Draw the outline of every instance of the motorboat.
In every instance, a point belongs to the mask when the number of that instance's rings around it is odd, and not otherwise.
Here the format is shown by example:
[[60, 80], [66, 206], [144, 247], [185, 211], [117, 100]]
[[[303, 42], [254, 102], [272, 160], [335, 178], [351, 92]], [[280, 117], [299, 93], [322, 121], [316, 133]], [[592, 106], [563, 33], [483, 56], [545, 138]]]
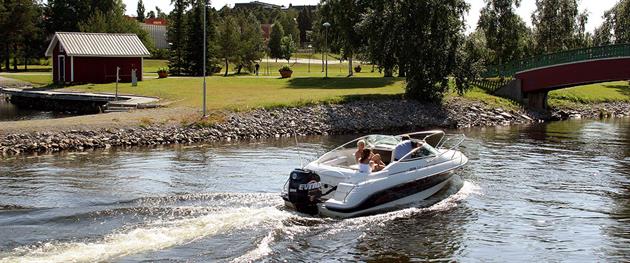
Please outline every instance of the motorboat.
[[[304, 166], [291, 172], [281, 195], [287, 207], [306, 214], [340, 218], [355, 217], [400, 209], [433, 196], [447, 185], [456, 171], [468, 162], [468, 158], [458, 150], [465, 138], [465, 135], [447, 136], [440, 130], [433, 130], [401, 135], [369, 135], [357, 138], [336, 148]], [[386, 166], [382, 170], [375, 172], [360, 172], [355, 154], [357, 142], [361, 140], [374, 154], [379, 154]], [[404, 139], [412, 140], [412, 150], [403, 154], [401, 149], [397, 147]], [[400, 159], [393, 158], [402, 155]], [[396, 153], [397, 149], [402, 153]]]

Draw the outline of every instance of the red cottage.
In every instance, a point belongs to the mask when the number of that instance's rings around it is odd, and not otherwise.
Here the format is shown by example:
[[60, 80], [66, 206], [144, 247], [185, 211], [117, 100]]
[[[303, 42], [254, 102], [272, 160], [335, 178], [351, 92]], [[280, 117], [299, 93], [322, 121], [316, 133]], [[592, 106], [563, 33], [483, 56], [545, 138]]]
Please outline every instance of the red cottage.
[[143, 57], [149, 57], [150, 53], [140, 40], [136, 34], [91, 33], [73, 32], [57, 32], [54, 36], [46, 51], [46, 56], [52, 57], [53, 69], [53, 80], [57, 83], [108, 83], [116, 81], [116, 69], [120, 67], [119, 76], [121, 82], [131, 82], [133, 69], [139, 82], [142, 80], [143, 62]]

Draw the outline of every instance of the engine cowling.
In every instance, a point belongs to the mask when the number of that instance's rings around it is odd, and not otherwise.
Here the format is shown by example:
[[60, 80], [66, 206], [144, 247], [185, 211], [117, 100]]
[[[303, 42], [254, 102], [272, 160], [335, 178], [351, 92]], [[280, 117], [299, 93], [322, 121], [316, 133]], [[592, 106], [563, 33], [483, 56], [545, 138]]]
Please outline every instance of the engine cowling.
[[288, 192], [288, 201], [293, 204], [298, 212], [314, 215], [318, 213], [317, 204], [321, 202], [320, 198], [322, 194], [321, 189], [320, 176], [311, 171], [300, 169], [296, 169], [289, 175]]

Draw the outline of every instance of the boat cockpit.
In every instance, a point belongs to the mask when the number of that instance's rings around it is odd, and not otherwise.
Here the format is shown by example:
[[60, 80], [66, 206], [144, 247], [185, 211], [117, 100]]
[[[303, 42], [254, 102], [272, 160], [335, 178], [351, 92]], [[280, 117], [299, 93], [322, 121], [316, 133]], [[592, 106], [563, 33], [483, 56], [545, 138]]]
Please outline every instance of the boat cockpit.
[[358, 170], [358, 164], [355, 158], [355, 153], [357, 149], [357, 143], [364, 140], [366, 148], [371, 149], [374, 154], [379, 154], [383, 162], [388, 166], [398, 162], [406, 162], [413, 161], [430, 157], [435, 157], [440, 155], [440, 151], [436, 148], [440, 146], [444, 139], [444, 133], [441, 131], [429, 131], [411, 134], [404, 134], [410, 137], [415, 146], [413, 150], [397, 161], [392, 158], [396, 155], [395, 150], [396, 146], [401, 142], [404, 135], [370, 135], [361, 137], [347, 143], [325, 154], [318, 159], [315, 163], [347, 169]]

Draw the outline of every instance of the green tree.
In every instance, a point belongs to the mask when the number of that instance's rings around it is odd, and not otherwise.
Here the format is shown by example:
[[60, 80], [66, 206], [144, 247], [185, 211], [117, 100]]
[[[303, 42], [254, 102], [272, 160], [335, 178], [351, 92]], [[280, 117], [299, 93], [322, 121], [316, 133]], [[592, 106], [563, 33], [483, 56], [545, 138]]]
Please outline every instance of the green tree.
[[144, 22], [145, 18], [145, 11], [146, 11], [142, 0], [138, 0], [137, 9], [137, 20], [140, 22]]
[[[203, 76], [203, 48], [203, 8], [209, 4], [209, 0], [192, 0], [191, 5], [192, 7], [188, 13], [187, 18], [188, 27], [187, 35], [185, 59], [187, 73], [194, 76]], [[206, 72], [212, 72], [211, 69], [216, 65], [216, 51], [215, 44], [217, 36], [216, 29], [216, 24], [217, 18], [213, 9], [211, 8], [206, 11], [206, 32], [207, 38], [206, 45]]]
[[[0, 39], [2, 39], [0, 42], [0, 73], [2, 70], [2, 65], [5, 60], [5, 57], [8, 57], [8, 49], [6, 48], [8, 45], [8, 39], [6, 35], [7, 35], [8, 31], [7, 20], [9, 16], [8, 10], [5, 8], [5, 4], [4, 2], [0, 2]], [[6, 69], [8, 72], [9, 68], [7, 65]]]
[[621, 0], [611, 9], [605, 12], [603, 23], [595, 30], [593, 42], [595, 46], [603, 45], [607, 45], [615, 43], [619, 44], [624, 43], [630, 43], [630, 0]]
[[187, 0], [173, 0], [171, 2], [174, 6], [173, 11], [171, 12], [168, 26], [167, 37], [170, 47], [169, 66], [171, 75], [181, 75], [187, 67], [185, 60], [185, 55], [186, 53], [185, 48], [187, 41], [187, 26], [185, 12], [189, 4]]
[[152, 10], [147, 13], [147, 18], [150, 19], [155, 19], [156, 17], [156, 15], [154, 11]]
[[401, 1], [376, 0], [369, 2], [364, 15], [364, 19], [358, 24], [357, 28], [362, 36], [364, 36], [364, 43], [362, 46], [362, 52], [367, 60], [377, 65], [379, 69], [384, 71], [384, 77], [393, 77], [393, 71], [398, 67], [399, 63], [404, 63], [405, 54], [404, 41], [404, 33], [402, 25], [399, 21], [403, 18], [400, 17], [401, 11]]
[[99, 10], [95, 11], [87, 20], [79, 24], [79, 30], [82, 32], [105, 33], [132, 33], [137, 35], [143, 43], [149, 50], [153, 50], [153, 46], [152, 39], [149, 37], [148, 32], [141, 28], [141, 27], [137, 21], [131, 20], [126, 18], [124, 5], [121, 0], [116, 0], [114, 7], [107, 12], [103, 12]]
[[236, 20], [233, 16], [226, 16], [220, 24], [218, 28], [218, 32], [217, 45], [218, 49], [217, 56], [224, 60], [225, 68], [225, 72], [224, 76], [227, 76], [229, 71], [229, 62], [233, 62], [239, 59], [239, 29], [238, 24]]
[[462, 44], [465, 25], [463, 18], [469, 7], [464, 0], [454, 0], [450, 1], [432, 0], [421, 1], [413, 0], [401, 0], [400, 17], [405, 36], [403, 44], [406, 49], [407, 62], [410, 66], [407, 70], [407, 79], [406, 94], [409, 98], [425, 101], [439, 101], [449, 86], [449, 76], [456, 72], [457, 62], [457, 52]]
[[155, 7], [156, 11], [156, 17], [159, 18], [164, 19], [168, 18], [168, 15], [166, 13], [162, 12], [162, 10], [157, 6]]
[[296, 44], [300, 42], [300, 30], [297, 21], [298, 16], [298, 12], [294, 9], [289, 8], [286, 12], [280, 14], [277, 20], [281, 24], [284, 31], [284, 36], [291, 36]]
[[365, 12], [364, 8], [366, 5], [358, 1], [338, 0], [329, 0], [322, 5], [320, 11], [323, 19], [331, 24], [328, 37], [329, 43], [338, 50], [343, 51], [342, 55], [349, 60], [348, 67], [348, 76], [353, 76], [353, 69], [352, 62], [355, 51], [361, 42], [361, 35], [357, 30], [357, 25], [362, 21], [362, 16]]
[[10, 70], [10, 59], [13, 58], [13, 70], [17, 71], [19, 57], [28, 58], [29, 50], [32, 45], [33, 35], [37, 34], [36, 20], [38, 19], [38, 6], [36, 2], [32, 0], [5, 0], [2, 4], [3, 8], [0, 8], [7, 16], [0, 20], [0, 37], [4, 52], [3, 56], [6, 70]]
[[532, 17], [533, 30], [537, 53], [549, 53], [578, 48], [586, 46], [588, 42], [585, 27], [588, 17], [586, 11], [579, 13], [577, 0], [537, 0], [536, 3], [537, 8]]
[[252, 13], [246, 13], [248, 14], [239, 16], [241, 28], [239, 49], [240, 63], [237, 69], [237, 74], [240, 74], [243, 67], [247, 68], [251, 73], [256, 62], [262, 58], [264, 45], [263, 34], [259, 21]]
[[303, 10], [299, 12], [299, 14], [297, 18], [298, 27], [300, 34], [300, 43], [301, 45], [309, 41], [307, 33], [311, 31], [312, 31], [313, 23], [313, 16], [310, 8], [304, 8]]
[[486, 46], [486, 41], [485, 37], [481, 31], [476, 31], [466, 37], [464, 44], [458, 49], [456, 65], [453, 74], [455, 80], [457, 92], [461, 95], [470, 88], [471, 81], [480, 78], [481, 74], [486, 68], [486, 61], [489, 56], [489, 51]]
[[489, 62], [495, 64], [502, 64], [514, 60], [522, 58], [523, 56], [524, 42], [526, 44], [527, 28], [521, 17], [517, 15], [515, 9], [519, 5], [520, 0], [487, 0], [486, 5], [481, 11], [478, 27], [483, 31], [487, 41], [487, 46], [492, 52], [492, 58]]
[[281, 41], [284, 35], [284, 30], [281, 24], [277, 22], [275, 23], [274, 23], [271, 29], [270, 38], [268, 42], [269, 57], [276, 59], [280, 58], [284, 58], [282, 56]]
[[290, 57], [291, 59], [293, 53], [297, 50], [297, 48], [292, 36], [286, 36], [281, 39], [281, 50], [282, 58], [287, 60], [288, 63], [290, 63]]
[[95, 13], [99, 11], [104, 14], [107, 14], [115, 8], [115, 6], [119, 5], [118, 1], [114, 0], [48, 0], [45, 6], [44, 16], [46, 28], [45, 32], [47, 35], [51, 35], [55, 32], [63, 31], [68, 32], [74, 32], [79, 31], [79, 24], [90, 18]]

